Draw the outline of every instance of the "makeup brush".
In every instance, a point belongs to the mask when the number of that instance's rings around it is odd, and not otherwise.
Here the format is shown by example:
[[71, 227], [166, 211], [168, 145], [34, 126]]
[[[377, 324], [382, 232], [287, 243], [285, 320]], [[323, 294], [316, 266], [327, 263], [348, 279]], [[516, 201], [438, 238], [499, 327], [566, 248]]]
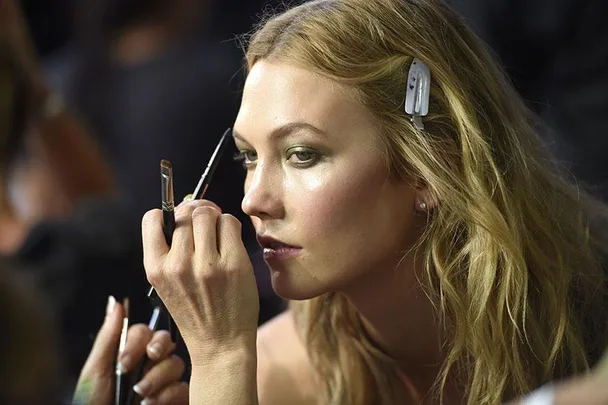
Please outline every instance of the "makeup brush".
[[124, 405], [128, 394], [128, 388], [126, 375], [123, 369], [117, 365], [119, 365], [118, 360], [124, 351], [126, 346], [126, 342], [129, 324], [129, 299], [125, 298], [123, 301], [124, 314], [122, 328], [119, 343], [119, 347], [116, 364], [115, 375], [116, 376], [115, 383], [114, 405]]
[[206, 168], [201, 177], [192, 195], [191, 199], [202, 199], [205, 195], [214, 173], [220, 163], [221, 157], [230, 137], [231, 128], [227, 128], [217, 145], [208, 163]]

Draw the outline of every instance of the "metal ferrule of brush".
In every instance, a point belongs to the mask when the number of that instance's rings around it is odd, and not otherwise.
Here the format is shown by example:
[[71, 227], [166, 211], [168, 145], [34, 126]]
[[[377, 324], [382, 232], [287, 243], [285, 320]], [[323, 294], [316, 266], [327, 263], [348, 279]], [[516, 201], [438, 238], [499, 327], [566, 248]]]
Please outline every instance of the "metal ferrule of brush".
[[170, 245], [171, 243], [173, 232], [175, 227], [174, 208], [174, 193], [172, 164], [168, 161], [164, 160], [161, 163], [161, 206], [163, 213], [163, 229], [166, 242]]

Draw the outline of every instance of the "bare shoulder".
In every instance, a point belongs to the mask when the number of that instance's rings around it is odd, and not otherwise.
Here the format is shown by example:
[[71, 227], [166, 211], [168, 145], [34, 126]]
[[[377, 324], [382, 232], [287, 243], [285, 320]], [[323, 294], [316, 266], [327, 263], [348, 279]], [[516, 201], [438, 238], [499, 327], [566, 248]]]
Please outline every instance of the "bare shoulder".
[[297, 334], [291, 312], [287, 311], [269, 321], [259, 328], [257, 341], [258, 369], [257, 377], [258, 385], [258, 396], [260, 405], [283, 405], [287, 403], [295, 405], [304, 405], [315, 404], [317, 400], [318, 387], [315, 383], [315, 374], [310, 362], [305, 348]]

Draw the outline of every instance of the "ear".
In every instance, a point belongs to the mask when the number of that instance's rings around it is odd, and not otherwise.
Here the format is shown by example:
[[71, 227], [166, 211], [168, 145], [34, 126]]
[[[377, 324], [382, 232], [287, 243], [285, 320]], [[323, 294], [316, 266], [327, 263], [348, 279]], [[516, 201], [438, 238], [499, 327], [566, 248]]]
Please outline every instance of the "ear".
[[425, 212], [433, 209], [437, 207], [438, 203], [438, 199], [435, 193], [430, 189], [426, 183], [421, 183], [419, 188], [416, 189], [415, 208], [416, 211], [423, 211]]

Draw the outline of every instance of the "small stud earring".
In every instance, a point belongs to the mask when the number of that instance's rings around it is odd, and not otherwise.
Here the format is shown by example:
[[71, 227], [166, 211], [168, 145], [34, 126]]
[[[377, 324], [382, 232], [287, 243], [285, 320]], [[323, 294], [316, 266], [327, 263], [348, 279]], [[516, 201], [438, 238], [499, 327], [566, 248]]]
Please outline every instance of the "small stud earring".
[[427, 206], [425, 202], [423, 201], [421, 201], [418, 206], [419, 206], [419, 209], [423, 211], [426, 210]]

